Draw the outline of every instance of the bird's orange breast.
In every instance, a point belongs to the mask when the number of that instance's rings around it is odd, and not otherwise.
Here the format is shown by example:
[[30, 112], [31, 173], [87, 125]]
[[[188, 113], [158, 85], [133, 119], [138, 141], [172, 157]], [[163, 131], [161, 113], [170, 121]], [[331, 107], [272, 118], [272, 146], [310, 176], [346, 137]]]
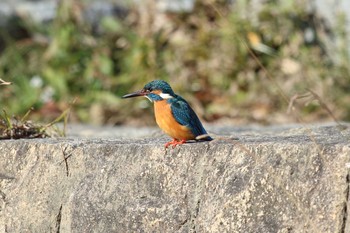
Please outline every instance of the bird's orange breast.
[[168, 104], [166, 100], [162, 100], [160, 101], [155, 101], [154, 104], [154, 108], [156, 121], [159, 127], [166, 133], [170, 136], [175, 139], [182, 140], [190, 140], [195, 139], [195, 137], [189, 128], [178, 123], [175, 119], [171, 111], [171, 107], [170, 104]]

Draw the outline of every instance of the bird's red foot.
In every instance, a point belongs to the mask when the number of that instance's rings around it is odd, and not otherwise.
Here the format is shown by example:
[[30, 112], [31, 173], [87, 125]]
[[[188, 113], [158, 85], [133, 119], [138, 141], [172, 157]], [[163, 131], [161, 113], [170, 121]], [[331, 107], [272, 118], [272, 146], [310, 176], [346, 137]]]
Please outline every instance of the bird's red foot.
[[178, 141], [177, 139], [173, 139], [173, 140], [165, 144], [165, 148], [168, 148], [171, 144], [173, 149], [174, 148], [178, 145], [179, 145], [183, 144], [187, 141], [183, 139], [183, 140]]

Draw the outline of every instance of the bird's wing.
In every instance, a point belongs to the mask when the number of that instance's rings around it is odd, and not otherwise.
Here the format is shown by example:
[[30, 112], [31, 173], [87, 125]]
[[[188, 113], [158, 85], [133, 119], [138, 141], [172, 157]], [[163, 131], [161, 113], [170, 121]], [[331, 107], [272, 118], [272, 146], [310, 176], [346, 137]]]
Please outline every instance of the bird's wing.
[[[189, 127], [194, 135], [197, 137], [197, 136], [206, 135], [207, 133], [196, 114], [187, 102], [182, 97], [178, 96], [176, 98], [172, 98], [167, 100], [171, 103], [171, 107], [172, 113], [177, 122], [182, 125]], [[208, 139], [210, 138], [208, 135]]]

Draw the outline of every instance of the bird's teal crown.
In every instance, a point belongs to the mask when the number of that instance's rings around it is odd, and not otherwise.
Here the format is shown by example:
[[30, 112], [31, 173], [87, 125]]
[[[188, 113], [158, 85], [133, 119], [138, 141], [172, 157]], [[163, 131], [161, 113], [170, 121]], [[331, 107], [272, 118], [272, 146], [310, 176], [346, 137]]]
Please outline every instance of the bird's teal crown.
[[138, 91], [128, 94], [125, 95], [121, 98], [129, 98], [141, 96], [147, 97], [151, 102], [157, 101], [161, 101], [165, 99], [169, 100], [178, 97], [173, 91], [169, 84], [166, 82], [162, 80], [154, 80], [145, 85], [144, 88]]
[[149, 91], [160, 90], [162, 93], [172, 95], [170, 96], [174, 96], [175, 95], [170, 85], [166, 82], [162, 80], [154, 80], [148, 83], [144, 86], [144, 89]]

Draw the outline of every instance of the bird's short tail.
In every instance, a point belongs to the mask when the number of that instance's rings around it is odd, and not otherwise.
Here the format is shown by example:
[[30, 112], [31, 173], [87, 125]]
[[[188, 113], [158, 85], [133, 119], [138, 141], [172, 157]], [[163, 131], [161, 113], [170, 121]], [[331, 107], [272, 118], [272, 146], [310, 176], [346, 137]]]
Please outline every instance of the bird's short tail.
[[208, 135], [210, 134], [203, 134], [198, 136], [194, 139], [204, 141], [210, 141], [214, 139]]

